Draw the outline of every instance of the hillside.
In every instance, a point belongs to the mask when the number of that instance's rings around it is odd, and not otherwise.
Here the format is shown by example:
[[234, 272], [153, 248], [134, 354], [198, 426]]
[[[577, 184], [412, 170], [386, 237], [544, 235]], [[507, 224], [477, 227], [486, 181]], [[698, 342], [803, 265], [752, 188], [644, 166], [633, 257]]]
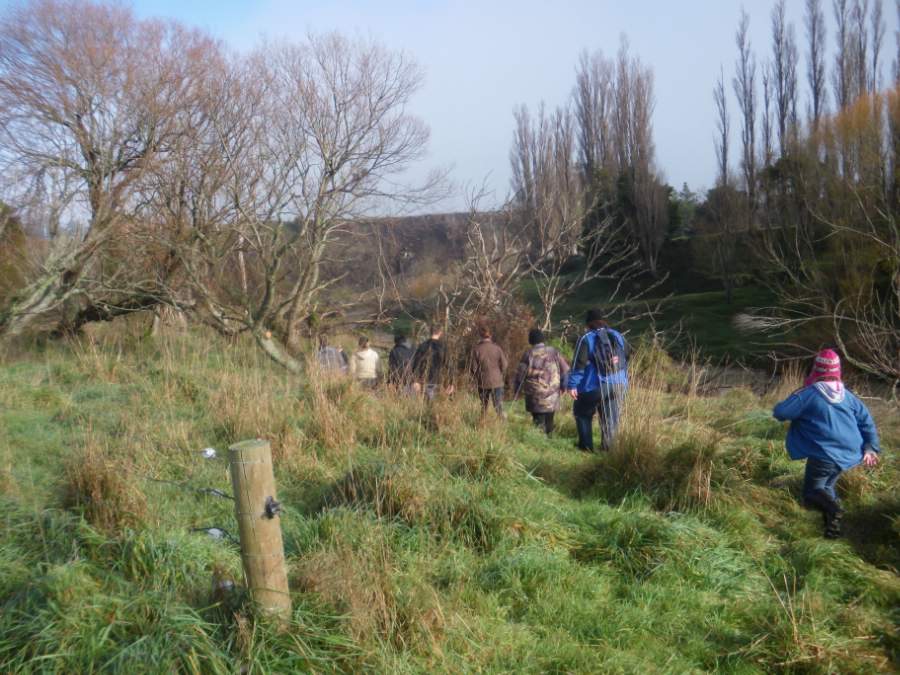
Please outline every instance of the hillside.
[[[221, 345], [204, 334], [166, 335], [155, 341], [116, 327], [105, 327], [95, 338], [4, 355], [0, 363], [0, 529], [0, 672], [705, 672], [885, 672], [899, 667], [897, 613], [900, 602], [900, 503], [897, 493], [900, 416], [894, 406], [871, 400], [883, 437], [886, 461], [875, 471], [854, 470], [841, 483], [849, 513], [845, 540], [822, 540], [819, 518], [796, 502], [803, 465], [789, 461], [783, 449], [784, 428], [768, 415], [772, 402], [793, 387], [789, 380], [763, 398], [741, 388], [720, 397], [699, 397], [689, 375], [652, 347], [639, 352], [620, 446], [610, 455], [588, 455], [573, 449], [574, 424], [568, 411], [560, 414], [558, 435], [549, 441], [531, 427], [519, 402], [510, 406], [510, 422], [479, 424], [477, 405], [468, 392], [429, 408], [419, 401], [365, 393], [352, 386], [284, 375], [250, 344]], [[295, 613], [287, 632], [254, 620], [242, 592], [223, 590], [222, 579], [242, 583], [237, 546], [200, 530], [214, 526], [236, 534], [232, 502], [201, 490], [230, 490], [224, 461], [203, 459], [199, 451], [256, 436], [268, 437], [273, 445]]]

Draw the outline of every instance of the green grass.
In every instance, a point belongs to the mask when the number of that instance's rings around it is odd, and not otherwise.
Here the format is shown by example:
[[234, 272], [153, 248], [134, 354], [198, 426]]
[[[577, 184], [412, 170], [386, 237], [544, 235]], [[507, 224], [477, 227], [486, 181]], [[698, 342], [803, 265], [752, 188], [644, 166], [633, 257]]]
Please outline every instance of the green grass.
[[[520, 404], [511, 406], [509, 423], [479, 423], [477, 404], [467, 392], [429, 408], [418, 401], [370, 395], [344, 383], [318, 384], [277, 371], [248, 344], [221, 345], [208, 335], [167, 336], [156, 342], [113, 334], [8, 358], [0, 366], [0, 666], [3, 672], [444, 672], [882, 672], [898, 667], [897, 609], [900, 604], [897, 483], [900, 418], [893, 407], [872, 405], [884, 438], [885, 462], [875, 473], [855, 469], [842, 481], [851, 532], [840, 542], [822, 540], [819, 519], [796, 503], [803, 465], [789, 461], [783, 449], [784, 428], [767, 414], [772, 402], [740, 389], [718, 398], [689, 397], [680, 386], [660, 387], [660, 371], [639, 358], [620, 445], [611, 455], [587, 455], [573, 450], [574, 424], [568, 411], [559, 414], [559, 433], [549, 440], [532, 428]], [[197, 451], [256, 436], [272, 441], [294, 612], [286, 631], [255, 618], [242, 587], [238, 547], [192, 530], [215, 525], [236, 534], [232, 502], [189, 489], [206, 486], [231, 491], [224, 462], [202, 460]], [[235, 579], [239, 590], [224, 594], [215, 588], [221, 579]], [[714, 312], [699, 296], [679, 307]]]

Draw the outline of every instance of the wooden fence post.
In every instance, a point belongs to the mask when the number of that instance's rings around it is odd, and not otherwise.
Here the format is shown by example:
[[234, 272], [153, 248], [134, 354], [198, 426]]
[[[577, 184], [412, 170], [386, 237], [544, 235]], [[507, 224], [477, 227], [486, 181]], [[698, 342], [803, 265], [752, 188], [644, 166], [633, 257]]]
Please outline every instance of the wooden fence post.
[[252, 598], [263, 614], [286, 620], [291, 616], [291, 599], [288, 587], [282, 536], [278, 515], [280, 507], [276, 499], [274, 477], [269, 443], [262, 440], [248, 440], [229, 447], [229, 461], [236, 515], [238, 521], [242, 560], [248, 587]]

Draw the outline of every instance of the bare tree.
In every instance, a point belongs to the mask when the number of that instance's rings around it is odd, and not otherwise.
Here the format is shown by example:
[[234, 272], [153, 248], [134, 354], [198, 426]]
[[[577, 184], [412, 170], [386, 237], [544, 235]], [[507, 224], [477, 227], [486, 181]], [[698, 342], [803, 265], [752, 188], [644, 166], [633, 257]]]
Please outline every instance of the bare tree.
[[812, 128], [816, 130], [820, 118], [824, 112], [826, 103], [825, 98], [826, 94], [825, 69], [826, 33], [825, 17], [821, 0], [806, 0], [806, 11], [804, 19], [805, 23], [808, 43], [807, 62], [807, 78], [810, 94], [810, 120]]
[[[630, 242], [624, 228], [608, 217], [587, 226], [587, 216], [595, 211], [597, 196], [576, 166], [575, 127], [571, 113], [564, 107], [548, 116], [542, 106], [533, 120], [524, 106], [516, 111], [516, 131], [510, 156], [513, 172], [509, 225], [520, 234], [513, 238], [527, 252], [526, 264], [522, 266], [522, 275], [533, 281], [543, 307], [542, 326], [550, 329], [553, 310], [560, 301], [591, 281], [602, 278], [616, 280], [614, 297], [626, 280], [635, 274], [639, 266], [636, 244]], [[562, 273], [575, 256], [582, 257], [574, 271], [566, 276]], [[505, 244], [507, 253], [513, 248], [508, 240]]]
[[778, 0], [771, 13], [772, 47], [773, 54], [772, 63], [773, 70], [772, 77], [774, 90], [776, 119], [779, 139], [779, 150], [782, 157], [786, 156], [796, 130], [797, 120], [796, 106], [797, 102], [797, 71], [798, 56], [793, 24], [786, 21], [786, 7], [785, 0]]
[[712, 266], [716, 275], [721, 279], [726, 295], [726, 300], [730, 305], [732, 297], [735, 262], [734, 258], [737, 248], [737, 220], [738, 200], [737, 191], [733, 188], [729, 164], [730, 128], [730, 115], [728, 109], [724, 72], [720, 72], [720, 77], [713, 91], [713, 95], [716, 111], [716, 121], [717, 133], [714, 144], [718, 163], [716, 187], [708, 192], [705, 205], [698, 217], [698, 223], [704, 231], [704, 235], [710, 249]]
[[575, 120], [578, 131], [578, 141], [580, 166], [587, 183], [594, 181], [598, 170], [609, 167], [613, 161], [613, 141], [610, 121], [614, 98], [615, 76], [613, 64], [599, 51], [590, 56], [586, 50], [580, 56], [579, 63], [576, 69], [576, 83], [573, 95]]
[[[46, 232], [54, 241], [37, 274], [0, 313], [0, 335], [15, 336], [75, 299], [88, 309], [104, 299], [87, 295], [85, 280], [99, 271], [97, 265], [112, 242], [120, 244], [141, 227], [134, 219], [135, 189], [142, 176], [163, 160], [179, 136], [182, 113], [191, 106], [203, 81], [207, 56], [218, 48], [210, 38], [172, 23], [137, 20], [130, 11], [117, 4], [63, 0], [35, 0], [29, 4], [13, 6], [0, 21], [0, 171], [10, 181], [7, 190], [18, 204], [36, 196], [46, 203], [52, 216]], [[62, 211], [82, 224], [77, 228], [58, 226]], [[116, 264], [107, 258], [107, 271]]]
[[[429, 134], [423, 122], [406, 112], [407, 104], [422, 82], [421, 71], [402, 54], [391, 52], [373, 43], [347, 40], [335, 34], [309, 37], [303, 45], [286, 44], [260, 51], [234, 66], [214, 95], [197, 140], [185, 146], [182, 175], [170, 180], [164, 175], [156, 198], [169, 206], [164, 210], [176, 225], [165, 232], [183, 232], [175, 247], [184, 270], [182, 287], [199, 316], [225, 334], [249, 332], [265, 352], [278, 363], [296, 372], [301, 366], [291, 354], [301, 323], [316, 309], [319, 296], [336, 278], [323, 278], [321, 264], [327, 248], [348, 224], [386, 204], [430, 203], [443, 178], [435, 174], [421, 184], [405, 185], [399, 175], [423, 155]], [[192, 201], [184, 203], [186, 179]]]
[[757, 158], [756, 145], [756, 63], [752, 52], [748, 33], [750, 20], [746, 11], [743, 10], [735, 38], [738, 51], [738, 58], [736, 66], [737, 73], [732, 82], [741, 115], [741, 145], [742, 149], [741, 166], [750, 214], [754, 212], [756, 205], [756, 162]]
[[835, 102], [838, 110], [845, 108], [851, 100], [852, 75], [851, 42], [850, 9], [847, 0], [833, 0], [833, 10], [836, 32], [835, 58], [833, 75]]
[[763, 146], [762, 149], [762, 155], [763, 165], [767, 167], [772, 164], [774, 153], [774, 135], [772, 119], [772, 95], [771, 72], [772, 74], [771, 62], [763, 65], [761, 76], [763, 95], [763, 103], [761, 119], [761, 129]]
[[720, 77], [713, 91], [713, 96], [716, 109], [716, 117], [717, 133], [715, 147], [717, 162], [717, 184], [725, 185], [728, 183], [729, 171], [730, 125], [730, 116], [728, 110], [726, 89], [725, 85], [724, 72], [720, 72]]
[[881, 52], [883, 45], [886, 29], [883, 12], [883, 5], [882, 0], [874, 0], [870, 17], [871, 29], [871, 39], [872, 43], [871, 52], [871, 62], [869, 78], [870, 86], [870, 91], [878, 91], [881, 87]]

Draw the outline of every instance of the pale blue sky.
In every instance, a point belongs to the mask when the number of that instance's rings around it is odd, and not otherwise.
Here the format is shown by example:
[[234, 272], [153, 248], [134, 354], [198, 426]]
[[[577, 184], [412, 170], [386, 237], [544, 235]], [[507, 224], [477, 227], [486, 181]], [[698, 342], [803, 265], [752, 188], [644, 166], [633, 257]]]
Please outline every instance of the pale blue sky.
[[[430, 163], [453, 167], [452, 177], [458, 184], [477, 183], [487, 176], [498, 199], [506, 195], [509, 179], [508, 153], [512, 136], [514, 106], [520, 103], [557, 105], [568, 97], [574, 81], [574, 69], [580, 50], [601, 48], [608, 54], [616, 53], [621, 33], [627, 35], [633, 51], [655, 70], [656, 102], [654, 121], [658, 163], [669, 182], [678, 187], [685, 181], [694, 189], [710, 186], [715, 169], [712, 89], [722, 64], [730, 79], [735, 58], [734, 33], [743, 3], [751, 14], [752, 41], [759, 56], [768, 51], [770, 0], [557, 0], [454, 0], [137, 0], [133, 3], [140, 16], [168, 16], [204, 28], [239, 49], [249, 49], [262, 38], [300, 38], [308, 31], [336, 31], [374, 37], [390, 47], [409, 52], [426, 70], [426, 83], [412, 107], [431, 126]], [[896, 52], [894, 33], [898, 24], [893, 0], [884, 0], [888, 28], [882, 58], [889, 63]], [[801, 53], [804, 47], [803, 0], [788, 0], [789, 17], [795, 22]], [[824, 1], [829, 14], [829, 44], [834, 37], [830, 25], [830, 0]], [[459, 197], [444, 206], [457, 209], [463, 203]], [[801, 90], [805, 93], [805, 66], [801, 65]]]

